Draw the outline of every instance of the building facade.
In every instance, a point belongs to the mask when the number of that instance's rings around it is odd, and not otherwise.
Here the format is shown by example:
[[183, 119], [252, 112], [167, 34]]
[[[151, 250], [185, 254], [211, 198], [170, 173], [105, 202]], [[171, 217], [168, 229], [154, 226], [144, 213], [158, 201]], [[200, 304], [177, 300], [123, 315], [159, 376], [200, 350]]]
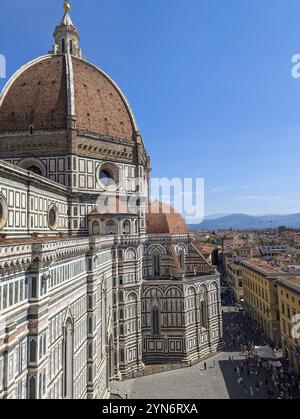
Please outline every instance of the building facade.
[[244, 291], [245, 306], [246, 312], [251, 319], [269, 342], [276, 346], [280, 347], [282, 342], [280, 318], [280, 310], [278, 288], [278, 279], [283, 278], [287, 280], [295, 276], [295, 270], [280, 268], [260, 259], [254, 259], [250, 260], [241, 260]]
[[280, 321], [278, 303], [277, 285], [276, 280], [279, 275], [279, 270], [260, 260], [241, 261], [244, 290], [245, 308], [248, 315], [265, 337], [267, 339], [275, 345], [279, 346], [281, 342], [280, 329]]
[[126, 98], [114, 81], [101, 70], [84, 59], [79, 44], [79, 34], [70, 16], [70, 6], [66, 0], [64, 17], [53, 33], [55, 41], [52, 51], [20, 68], [8, 82], [0, 97], [0, 398], [45, 399], [106, 398], [110, 393], [110, 381], [124, 379], [140, 373], [146, 364], [172, 362], [194, 363], [216, 352], [220, 348], [222, 333], [220, 279], [215, 267], [211, 265], [196, 247], [181, 215], [170, 207], [149, 201], [150, 160], [134, 116]]
[[285, 358], [289, 360], [289, 367], [300, 377], [300, 277], [284, 278], [278, 278], [278, 296], [279, 300], [280, 322], [282, 341], [283, 354]]
[[243, 303], [244, 299], [244, 292], [243, 281], [242, 270], [240, 265], [239, 262], [233, 262], [228, 265], [227, 272], [227, 276], [229, 280], [229, 283], [230, 291], [236, 303], [240, 304]]

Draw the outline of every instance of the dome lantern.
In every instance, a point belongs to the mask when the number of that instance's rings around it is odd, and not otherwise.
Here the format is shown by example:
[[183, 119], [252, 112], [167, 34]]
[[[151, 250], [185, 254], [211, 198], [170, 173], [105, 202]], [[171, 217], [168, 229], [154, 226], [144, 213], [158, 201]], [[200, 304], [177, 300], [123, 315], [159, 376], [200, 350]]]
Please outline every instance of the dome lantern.
[[70, 54], [82, 59], [82, 52], [79, 46], [80, 39], [79, 34], [75, 25], [74, 25], [70, 15], [70, 5], [69, 0], [65, 0], [64, 5], [64, 15], [59, 25], [55, 29], [53, 36], [55, 41], [53, 49], [50, 53], [59, 54]]

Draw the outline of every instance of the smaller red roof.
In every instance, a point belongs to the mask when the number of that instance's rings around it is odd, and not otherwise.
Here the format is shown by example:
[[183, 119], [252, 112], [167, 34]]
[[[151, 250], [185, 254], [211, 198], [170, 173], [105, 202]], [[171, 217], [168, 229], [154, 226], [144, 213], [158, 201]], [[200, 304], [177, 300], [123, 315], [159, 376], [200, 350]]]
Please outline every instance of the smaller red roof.
[[172, 207], [162, 203], [157, 200], [149, 205], [147, 215], [146, 213], [147, 233], [150, 234], [187, 234], [188, 230], [185, 222], [183, 218], [179, 212]]

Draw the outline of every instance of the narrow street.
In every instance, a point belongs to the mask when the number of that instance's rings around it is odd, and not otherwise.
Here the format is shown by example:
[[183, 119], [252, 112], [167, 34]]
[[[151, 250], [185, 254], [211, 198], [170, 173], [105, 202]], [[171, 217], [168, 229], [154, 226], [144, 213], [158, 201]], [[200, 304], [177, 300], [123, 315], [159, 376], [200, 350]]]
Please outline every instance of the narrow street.
[[[285, 361], [280, 359], [284, 369], [275, 370], [267, 363], [263, 363], [257, 360], [253, 351], [255, 346], [263, 346], [268, 344], [262, 335], [257, 331], [246, 317], [244, 312], [235, 305], [228, 291], [223, 294], [223, 303], [222, 307], [223, 313], [223, 326], [224, 334], [223, 338], [225, 345], [224, 349], [228, 354], [228, 360], [231, 364], [231, 373], [235, 377], [240, 389], [240, 398], [279, 399], [288, 399], [295, 398], [300, 399], [299, 383], [296, 378], [288, 374], [288, 368]], [[279, 359], [282, 352], [276, 353]], [[225, 376], [230, 374], [227, 369]]]

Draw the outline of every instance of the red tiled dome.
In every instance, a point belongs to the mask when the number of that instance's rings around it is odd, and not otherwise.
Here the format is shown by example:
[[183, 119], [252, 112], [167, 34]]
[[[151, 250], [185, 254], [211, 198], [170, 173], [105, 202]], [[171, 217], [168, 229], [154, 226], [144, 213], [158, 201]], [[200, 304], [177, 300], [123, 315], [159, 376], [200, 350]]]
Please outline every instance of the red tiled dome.
[[[49, 130], [66, 129], [68, 114], [76, 117], [76, 129], [87, 131], [117, 139], [132, 141], [135, 131], [137, 130], [134, 117], [124, 96], [116, 84], [104, 73], [99, 69], [86, 61], [72, 56], [71, 60], [71, 70], [65, 55], [48, 55], [40, 58], [22, 67], [11, 79], [0, 96], [0, 131], [5, 132], [20, 131], [28, 131], [31, 124], [35, 130]], [[68, 76], [72, 71], [72, 77]]]
[[156, 201], [149, 205], [147, 216], [146, 214], [147, 232], [149, 234], [187, 234], [188, 232], [186, 224], [183, 218], [180, 213], [173, 208], [165, 204]]
[[33, 62], [28, 65], [21, 68], [8, 83], [3, 92], [3, 100], [0, 96], [0, 131], [29, 131], [29, 125], [34, 125], [36, 129], [40, 130], [62, 129], [66, 128], [67, 120], [67, 89], [65, 65], [63, 56], [53, 56], [46, 59], [41, 59]]

